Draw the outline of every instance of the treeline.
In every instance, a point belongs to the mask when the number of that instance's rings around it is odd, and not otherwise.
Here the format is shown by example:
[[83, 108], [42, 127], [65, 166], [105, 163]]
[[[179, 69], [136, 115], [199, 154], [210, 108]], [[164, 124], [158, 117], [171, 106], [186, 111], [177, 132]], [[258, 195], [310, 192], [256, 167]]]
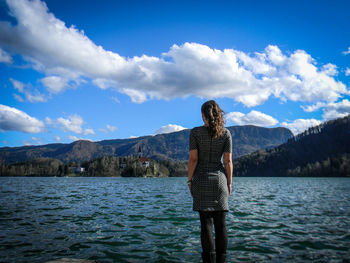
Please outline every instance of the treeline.
[[157, 177], [180, 176], [185, 176], [187, 171], [187, 162], [160, 161], [144, 158], [143, 160], [136, 156], [127, 156], [123, 157], [111, 156], [105, 156], [107, 157], [102, 157], [80, 163], [74, 162], [64, 163], [59, 160], [51, 158], [39, 158], [29, 161], [21, 162], [13, 164], [0, 163], [0, 176], [69, 176], [112, 177]]
[[350, 115], [345, 117], [323, 123], [321, 125], [313, 127], [291, 139], [286, 143], [274, 148], [263, 150], [238, 158], [234, 161], [235, 175], [240, 176], [350, 176]]

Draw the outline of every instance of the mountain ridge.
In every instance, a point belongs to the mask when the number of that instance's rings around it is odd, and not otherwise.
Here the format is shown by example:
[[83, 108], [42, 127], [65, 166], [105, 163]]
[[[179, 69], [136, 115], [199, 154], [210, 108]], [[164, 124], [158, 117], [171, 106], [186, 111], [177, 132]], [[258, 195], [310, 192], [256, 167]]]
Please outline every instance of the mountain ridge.
[[331, 120], [310, 128], [297, 136], [291, 138], [285, 143], [274, 148], [262, 150], [237, 158], [234, 163], [236, 176], [345, 176], [350, 177], [350, 115], [341, 118]]
[[[139, 154], [140, 148], [143, 155], [153, 159], [183, 161], [188, 159], [188, 149], [190, 128], [180, 131], [162, 134], [141, 136], [136, 138], [114, 139], [103, 140], [94, 142], [87, 140], [78, 140], [68, 144], [62, 143], [55, 143], [42, 145], [28, 146], [4, 147], [0, 147], [0, 162], [7, 163], [12, 163], [30, 160], [42, 157], [55, 158], [65, 163], [73, 161], [81, 162], [104, 156], [126, 156]], [[235, 126], [225, 127], [232, 133], [233, 145], [233, 158], [235, 158], [262, 149], [274, 147], [283, 143], [293, 136], [289, 129], [281, 127], [271, 128], [267, 128], [249, 125], [243, 126]]]

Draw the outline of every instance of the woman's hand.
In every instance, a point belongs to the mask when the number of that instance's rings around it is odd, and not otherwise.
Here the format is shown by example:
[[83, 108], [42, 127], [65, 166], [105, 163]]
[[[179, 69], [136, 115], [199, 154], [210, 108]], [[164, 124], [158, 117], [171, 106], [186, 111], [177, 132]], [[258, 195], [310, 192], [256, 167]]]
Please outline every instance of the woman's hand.
[[188, 183], [189, 190], [192, 197], [193, 197], [192, 188], [192, 183]]
[[232, 188], [232, 184], [228, 184], [228, 187], [229, 195], [231, 195]]

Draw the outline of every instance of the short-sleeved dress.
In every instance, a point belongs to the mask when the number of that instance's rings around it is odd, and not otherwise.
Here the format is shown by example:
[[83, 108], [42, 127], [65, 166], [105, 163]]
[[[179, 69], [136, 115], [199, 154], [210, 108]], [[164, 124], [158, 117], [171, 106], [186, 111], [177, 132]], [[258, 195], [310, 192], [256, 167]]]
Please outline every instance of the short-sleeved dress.
[[209, 131], [209, 127], [205, 126], [200, 126], [191, 129], [189, 146], [190, 150], [197, 149], [198, 151], [198, 162], [192, 178], [193, 210], [196, 211], [228, 211], [228, 200], [229, 196], [227, 182], [224, 165], [222, 159], [224, 152], [232, 152], [232, 139], [230, 131], [226, 128], [225, 128], [222, 136], [218, 138], [211, 138]]

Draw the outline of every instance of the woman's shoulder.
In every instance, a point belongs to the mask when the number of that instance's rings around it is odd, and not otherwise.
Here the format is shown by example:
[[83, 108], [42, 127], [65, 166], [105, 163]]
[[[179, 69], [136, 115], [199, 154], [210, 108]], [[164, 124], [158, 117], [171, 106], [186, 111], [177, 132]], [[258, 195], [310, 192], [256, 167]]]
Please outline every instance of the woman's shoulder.
[[197, 127], [193, 127], [191, 130], [191, 131], [196, 132], [200, 132], [205, 130], [206, 132], [207, 128], [208, 127], [202, 126], [195, 126]]
[[228, 130], [225, 126], [223, 132], [223, 134], [226, 136], [232, 136], [230, 130], [229, 132], [229, 128]]

